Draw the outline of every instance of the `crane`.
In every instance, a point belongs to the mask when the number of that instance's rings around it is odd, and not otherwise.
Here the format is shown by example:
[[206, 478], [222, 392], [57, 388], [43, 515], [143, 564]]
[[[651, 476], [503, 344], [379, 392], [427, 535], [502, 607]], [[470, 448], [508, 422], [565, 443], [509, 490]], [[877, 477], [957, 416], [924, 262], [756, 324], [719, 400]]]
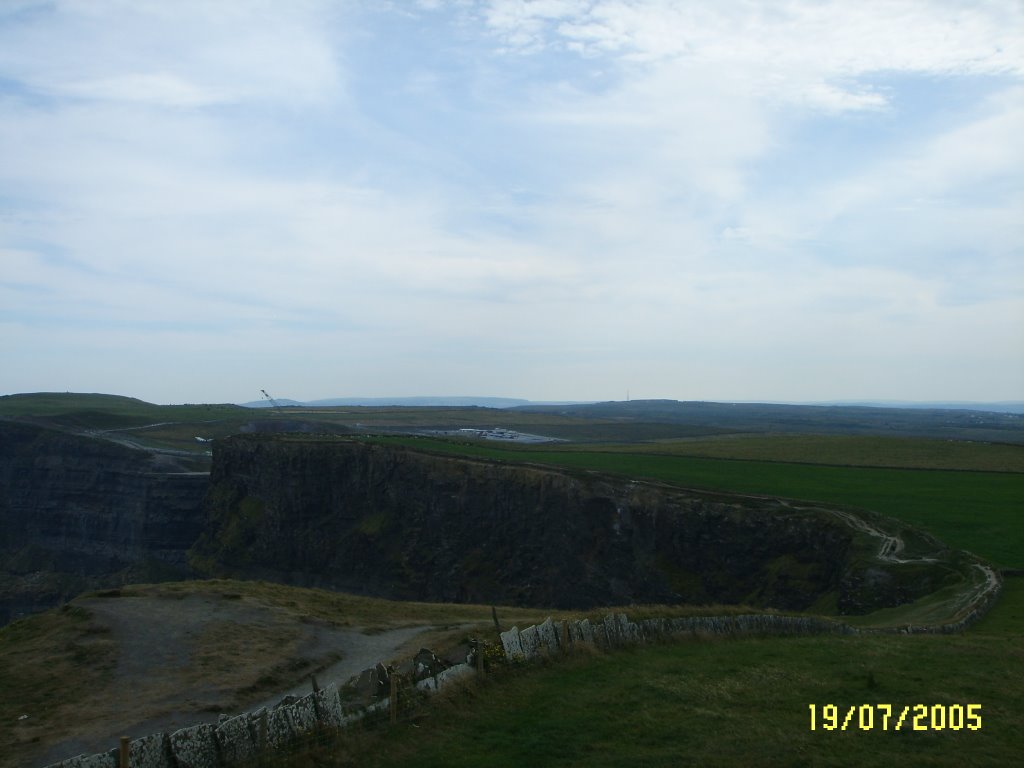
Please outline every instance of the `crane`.
[[260, 389], [263, 396], [273, 407], [278, 414], [283, 413], [280, 405], [273, 397], [269, 395], [265, 389]]

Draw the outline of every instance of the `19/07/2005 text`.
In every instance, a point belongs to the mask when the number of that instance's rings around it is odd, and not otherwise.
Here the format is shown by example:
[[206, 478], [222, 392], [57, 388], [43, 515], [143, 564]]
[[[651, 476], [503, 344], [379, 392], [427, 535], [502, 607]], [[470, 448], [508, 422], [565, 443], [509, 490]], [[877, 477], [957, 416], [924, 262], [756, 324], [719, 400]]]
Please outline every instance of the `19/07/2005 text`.
[[834, 704], [818, 705], [809, 703], [811, 732], [819, 729], [830, 730], [913, 730], [917, 731], [940, 730], [981, 730], [982, 724], [980, 704], [927, 705], [921, 704], [898, 706], [890, 704], [871, 704], [851, 705], [844, 711]]

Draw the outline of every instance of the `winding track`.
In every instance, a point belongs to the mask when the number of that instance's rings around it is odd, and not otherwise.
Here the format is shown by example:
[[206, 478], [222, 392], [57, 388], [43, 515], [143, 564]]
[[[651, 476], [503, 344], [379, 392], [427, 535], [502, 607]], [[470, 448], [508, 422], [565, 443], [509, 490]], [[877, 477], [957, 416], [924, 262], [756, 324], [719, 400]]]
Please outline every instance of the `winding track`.
[[[824, 508], [823, 510], [839, 518], [855, 529], [879, 539], [880, 543], [877, 557], [880, 561], [897, 564], [914, 563], [931, 563], [938, 562], [939, 558], [929, 557], [906, 558], [899, 556], [904, 552], [905, 543], [902, 538], [885, 532], [853, 514], [840, 510]], [[973, 611], [980, 608], [1001, 589], [1001, 580], [997, 572], [985, 563], [972, 563], [972, 568], [977, 570], [981, 576], [979, 582], [971, 582], [949, 602], [952, 616], [968, 615]]]

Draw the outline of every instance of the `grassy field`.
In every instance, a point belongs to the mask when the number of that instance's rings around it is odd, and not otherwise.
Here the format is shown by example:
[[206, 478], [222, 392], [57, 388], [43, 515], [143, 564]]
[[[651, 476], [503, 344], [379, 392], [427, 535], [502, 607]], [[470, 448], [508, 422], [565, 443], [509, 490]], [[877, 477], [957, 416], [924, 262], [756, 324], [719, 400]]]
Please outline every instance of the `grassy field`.
[[[289, 758], [276, 757], [267, 765], [316, 766], [473, 766], [876, 765], [994, 766], [1014, 764], [1024, 722], [1024, 578], [1010, 578], [999, 604], [966, 635], [796, 638], [699, 639], [509, 668], [427, 704], [391, 729], [378, 724], [350, 730], [330, 743]], [[62, 721], [80, 719], [80, 708], [108, 689], [118, 654], [108, 635], [85, 611], [72, 605], [17, 622], [0, 631], [0, 751], [12, 757], [61, 728]], [[299, 622], [314, 620], [381, 629], [417, 622], [477, 625], [473, 634], [493, 632], [489, 606], [402, 603], [256, 582], [208, 581], [126, 587], [119, 596], [174, 598], [202, 594], [252, 601], [286, 610]], [[890, 704], [896, 709], [919, 704], [981, 704], [982, 728], [938, 731], [890, 730], [873, 729], [825, 730], [820, 705], [835, 704], [844, 714], [851, 706]], [[498, 608], [504, 626], [534, 624], [547, 615], [574, 615], [535, 609]], [[218, 644], [260, 643], [260, 637], [243, 638], [253, 630], [239, 624], [230, 638], [218, 636]], [[688, 613], [694, 609], [648, 607], [643, 614]], [[817, 729], [811, 732], [809, 704], [819, 705]], [[712, 606], [699, 613], [736, 612]]]
[[156, 405], [132, 398], [103, 394], [34, 393], [22, 395], [0, 396], [0, 416], [8, 418], [30, 416], [40, 418], [54, 418], [71, 423], [77, 418], [85, 425], [91, 425], [97, 428], [115, 428], [129, 423], [146, 424], [161, 421], [202, 421], [251, 412], [237, 405], [225, 404]]
[[[21, 755], [50, 734], [53, 725], [76, 719], [91, 691], [107, 683], [117, 662], [117, 649], [108, 631], [92, 622], [89, 612], [70, 605], [9, 624], [0, 631], [0, 755]], [[36, 717], [37, 713], [46, 713], [44, 717]]]
[[607, 450], [619, 452], [664, 453], [671, 455], [776, 462], [894, 468], [1018, 472], [1024, 472], [1024, 445], [921, 438], [832, 435], [743, 435], [708, 439], [668, 440], [655, 444], [604, 446], [588, 446], [587, 450]]
[[[496, 636], [490, 606], [392, 601], [314, 589], [303, 589], [265, 582], [209, 580], [127, 586], [86, 595], [70, 604], [14, 622], [0, 631], [0, 766], [26, 765], [40, 748], [67, 737], [71, 725], [81, 731], [109, 721], [113, 709], [133, 703], [135, 712], [161, 707], [160, 701], [175, 694], [177, 684], [212, 691], [227, 711], [240, 711], [255, 701], [289, 687], [303, 660], [297, 637], [302, 626], [318, 622], [341, 628], [357, 628], [371, 634], [407, 626], [433, 627], [429, 635], [418, 639], [401, 660], [410, 659], [423, 642], [439, 650], [458, 644], [465, 636]], [[129, 601], [144, 598], [173, 606], [180, 615], [184, 599], [209, 598], [217, 608], [194, 640], [187, 667], [173, 674], [153, 661], [149, 678], [116, 682], [121, 651], [110, 630], [85, 604], [92, 599]], [[570, 618], [580, 614], [543, 609], [498, 607], [496, 612], [503, 627], [537, 625], [547, 617]], [[752, 612], [743, 606], [653, 607], [644, 610], [658, 616], [720, 615]], [[224, 618], [231, 606], [260, 614], [243, 622]], [[592, 614], [594, 618], [607, 612], [634, 609], [614, 608]], [[175, 653], [165, 642], [160, 653]], [[205, 706], [197, 695], [193, 706]]]
[[[458, 625], [479, 623], [493, 628], [490, 606], [405, 603], [265, 583], [211, 580], [125, 587], [96, 593], [112, 600], [153, 598], [173, 603], [193, 595], [229, 600], [232, 604], [266, 608], [275, 621], [252, 624], [211, 620], [197, 641], [198, 650], [190, 656], [186, 679], [215, 688], [236, 684], [250, 699], [264, 690], [247, 690], [252, 680], [264, 680], [272, 687], [279, 671], [292, 665], [291, 630], [314, 620], [340, 627], [358, 627], [372, 632], [417, 624]], [[87, 609], [74, 603], [17, 621], [0, 630], [0, 766], [25, 765], [39, 744], [59, 740], [72, 722], [81, 728], [102, 709], [133, 697], [159, 681], [138, 679], [129, 691], [119, 693], [114, 684], [120, 651], [108, 628]], [[501, 609], [502, 618], [527, 624], [542, 621], [546, 613], [538, 609]], [[241, 665], [257, 665], [256, 671], [241, 669]], [[278, 690], [289, 685], [281, 679]]]
[[[1018, 684], [1024, 673], [1024, 579], [1010, 579], [1002, 601], [988, 616], [966, 635], [803, 638], [698, 639], [604, 654], [599, 653], [500, 672], [432, 702], [391, 729], [378, 724], [343, 734], [332, 743], [299, 753], [286, 765], [341, 766], [588, 766], [1004, 766], [1016, 764], [1024, 741], [1024, 689]], [[981, 729], [932, 729], [932, 705], [980, 705]], [[927, 705], [928, 717], [918, 722], [925, 730], [913, 730], [913, 709], [898, 732], [895, 728], [903, 706]], [[838, 729], [826, 729], [821, 707], [834, 704], [841, 715]], [[872, 711], [872, 728], [859, 728], [862, 704]], [[842, 731], [841, 721], [850, 707], [858, 707], [852, 726]], [[894, 712], [886, 730], [881, 705], [891, 704]], [[811, 730], [810, 704], [816, 705], [816, 729]]]
[[1024, 473], [893, 469], [717, 459], [638, 452], [504, 448], [476, 443], [460, 443], [422, 438], [381, 438], [425, 450], [509, 461], [523, 461], [651, 479], [687, 487], [803, 499], [869, 509], [906, 522], [930, 532], [946, 544], [971, 551], [1001, 567], [1024, 567]]

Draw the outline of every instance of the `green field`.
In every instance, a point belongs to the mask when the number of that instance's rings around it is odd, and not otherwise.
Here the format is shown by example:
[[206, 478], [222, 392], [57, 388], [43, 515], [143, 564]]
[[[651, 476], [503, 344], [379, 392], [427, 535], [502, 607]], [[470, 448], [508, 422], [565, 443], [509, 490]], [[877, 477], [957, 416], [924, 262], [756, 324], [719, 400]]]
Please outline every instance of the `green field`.
[[982, 443], [963, 440], [923, 438], [833, 435], [744, 435], [708, 439], [668, 440], [654, 444], [587, 447], [592, 450], [609, 450], [620, 452], [666, 453], [671, 455], [795, 463], [918, 469], [1024, 472], [1024, 445], [1005, 443]]
[[124, 429], [162, 422], [185, 422], [200, 423], [238, 417], [252, 412], [237, 405], [220, 404], [156, 405], [132, 398], [101, 394], [49, 393], [4, 395], [0, 399], [0, 418], [31, 418], [64, 427], [103, 430]]
[[[1010, 579], [1003, 598], [989, 616], [965, 635], [832, 638], [766, 638], [691, 640], [549, 662], [500, 672], [432, 702], [391, 729], [382, 724], [357, 729], [294, 756], [288, 765], [349, 766], [565, 766], [1009, 766], [1017, 763], [1024, 740], [1024, 644], [1024, 579]], [[938, 729], [940, 715], [932, 707], [978, 704], [981, 728]], [[857, 708], [852, 727], [826, 730], [821, 706], [835, 704], [841, 721], [852, 706]], [[896, 728], [903, 706], [927, 705], [927, 715], [914, 731], [913, 708], [897, 732]], [[809, 705], [817, 705], [816, 729], [811, 730]], [[889, 704], [894, 714], [886, 725], [882, 705]]]
[[426, 450], [508, 461], [525, 461], [661, 481], [685, 487], [786, 497], [869, 509], [924, 529], [952, 547], [969, 550], [1001, 567], [1024, 568], [1024, 473], [894, 469], [701, 458], [636, 452], [502, 448], [480, 444], [403, 437], [382, 439]]

